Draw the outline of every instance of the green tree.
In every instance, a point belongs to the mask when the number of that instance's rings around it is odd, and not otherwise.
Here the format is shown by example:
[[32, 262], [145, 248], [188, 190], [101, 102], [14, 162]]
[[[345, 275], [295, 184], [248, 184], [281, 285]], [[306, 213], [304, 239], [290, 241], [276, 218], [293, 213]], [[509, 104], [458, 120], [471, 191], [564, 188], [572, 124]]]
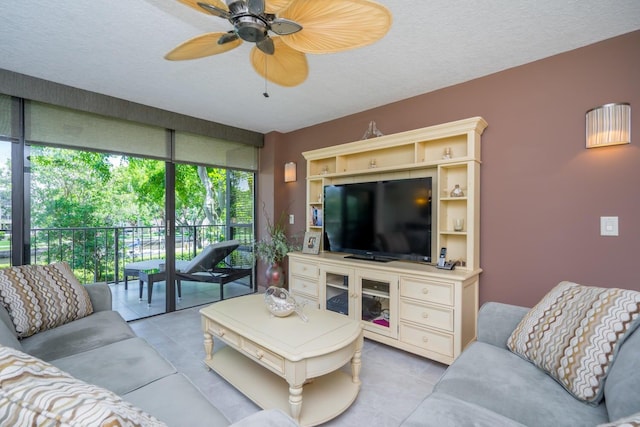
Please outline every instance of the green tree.
[[[165, 221], [165, 161], [47, 147], [31, 146], [30, 160], [31, 218], [32, 228], [58, 229], [32, 233], [32, 243], [38, 257], [46, 245], [47, 259], [38, 258], [37, 262], [70, 261], [76, 271], [82, 269], [100, 278], [105, 255], [115, 247], [114, 234], [104, 227], [141, 226], [162, 226]], [[177, 226], [217, 225], [209, 235], [199, 233], [197, 244], [228, 238], [222, 234], [229, 214], [231, 223], [253, 224], [253, 173], [193, 165], [177, 164], [175, 189]], [[227, 213], [227, 176], [230, 183], [231, 212]], [[185, 233], [192, 233], [193, 227], [184, 227]], [[0, 187], [4, 178], [0, 172]]]
[[109, 244], [107, 234], [78, 228], [104, 226], [108, 224], [107, 207], [110, 202], [110, 181], [112, 176], [109, 156], [105, 154], [45, 147], [31, 146], [30, 159], [31, 222], [32, 228], [55, 228], [57, 229], [32, 232], [32, 249], [37, 258], [44, 245], [46, 246], [45, 262], [49, 262], [61, 260], [70, 262], [74, 270], [81, 270], [80, 276], [84, 276], [88, 273], [98, 278], [104, 256], [104, 246]]
[[67, 150], [49, 147], [32, 146], [30, 156], [31, 198], [31, 220], [32, 228], [58, 227], [76, 227], [106, 225], [105, 208], [110, 202], [109, 195], [111, 169], [107, 154]]

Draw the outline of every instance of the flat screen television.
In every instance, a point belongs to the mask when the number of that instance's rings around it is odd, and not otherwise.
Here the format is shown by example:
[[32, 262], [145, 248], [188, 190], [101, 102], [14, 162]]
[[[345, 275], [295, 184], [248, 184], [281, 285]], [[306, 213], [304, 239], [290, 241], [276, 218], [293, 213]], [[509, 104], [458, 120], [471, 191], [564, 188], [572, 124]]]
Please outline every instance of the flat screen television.
[[324, 186], [324, 248], [329, 251], [349, 253], [359, 258], [383, 261], [396, 259], [429, 262], [432, 260], [432, 177], [422, 177], [418, 178], [332, 185]]

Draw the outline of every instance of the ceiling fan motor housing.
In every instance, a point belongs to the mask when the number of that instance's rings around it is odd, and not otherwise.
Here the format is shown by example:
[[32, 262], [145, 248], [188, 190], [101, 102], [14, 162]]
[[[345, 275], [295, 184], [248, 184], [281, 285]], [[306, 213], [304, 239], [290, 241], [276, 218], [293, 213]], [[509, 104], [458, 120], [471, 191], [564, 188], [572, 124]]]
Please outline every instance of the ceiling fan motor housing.
[[256, 16], [248, 15], [244, 15], [246, 16], [234, 17], [234, 24], [236, 31], [240, 38], [248, 42], [259, 42], [265, 39], [268, 31], [267, 24]]

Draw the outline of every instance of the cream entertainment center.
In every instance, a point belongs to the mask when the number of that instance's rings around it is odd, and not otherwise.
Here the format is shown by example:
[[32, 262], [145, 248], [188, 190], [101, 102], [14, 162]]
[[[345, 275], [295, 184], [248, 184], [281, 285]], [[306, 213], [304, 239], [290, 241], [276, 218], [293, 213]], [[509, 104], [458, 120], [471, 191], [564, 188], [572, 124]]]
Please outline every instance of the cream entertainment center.
[[[307, 230], [321, 233], [325, 237], [318, 255], [295, 252], [289, 254], [289, 288], [295, 297], [317, 307], [338, 312], [363, 322], [364, 337], [447, 364], [451, 363], [476, 336], [480, 266], [479, 260], [480, 156], [481, 135], [487, 124], [481, 117], [467, 119], [405, 132], [304, 152], [307, 163]], [[331, 233], [335, 236], [348, 234], [356, 215], [344, 212], [344, 224], [332, 225], [322, 215], [333, 201], [326, 201], [324, 196], [353, 184], [382, 188], [386, 182], [430, 182], [429, 194], [414, 195], [415, 204], [422, 206], [418, 212], [430, 207], [426, 228], [409, 233], [385, 233], [394, 236], [372, 236], [371, 241], [394, 242], [396, 248], [389, 251], [418, 255], [375, 256], [366, 251], [337, 251], [331, 247]], [[380, 199], [380, 195], [362, 197], [357, 192], [354, 197], [343, 195], [345, 212], [356, 199]], [[447, 266], [455, 265], [453, 271], [435, 267], [442, 248], [446, 248]], [[379, 215], [364, 228], [376, 234], [386, 220]], [[420, 248], [415, 250], [402, 240], [416, 239], [415, 234], [421, 234]], [[386, 216], [402, 217], [404, 209], [400, 203], [393, 214], [389, 214], [389, 206], [385, 207]], [[347, 238], [346, 247], [358, 246]], [[387, 187], [387, 193], [393, 193], [392, 187]]]

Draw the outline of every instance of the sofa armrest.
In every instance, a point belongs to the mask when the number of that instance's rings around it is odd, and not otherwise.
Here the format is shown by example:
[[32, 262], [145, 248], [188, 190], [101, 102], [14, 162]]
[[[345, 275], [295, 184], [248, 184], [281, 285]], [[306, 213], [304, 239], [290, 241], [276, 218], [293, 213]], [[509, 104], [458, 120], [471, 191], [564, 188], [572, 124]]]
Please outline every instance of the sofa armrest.
[[528, 312], [530, 308], [494, 302], [489, 302], [482, 305], [478, 314], [478, 341], [484, 342], [502, 348], [506, 348], [506, 344], [509, 337], [517, 325]]
[[298, 424], [289, 416], [279, 409], [269, 409], [267, 410], [262, 410], [244, 418], [231, 425], [230, 427], [298, 427]]
[[88, 292], [93, 308], [94, 312], [103, 311], [108, 311], [112, 310], [112, 297], [111, 290], [106, 283], [95, 283], [84, 285]]

